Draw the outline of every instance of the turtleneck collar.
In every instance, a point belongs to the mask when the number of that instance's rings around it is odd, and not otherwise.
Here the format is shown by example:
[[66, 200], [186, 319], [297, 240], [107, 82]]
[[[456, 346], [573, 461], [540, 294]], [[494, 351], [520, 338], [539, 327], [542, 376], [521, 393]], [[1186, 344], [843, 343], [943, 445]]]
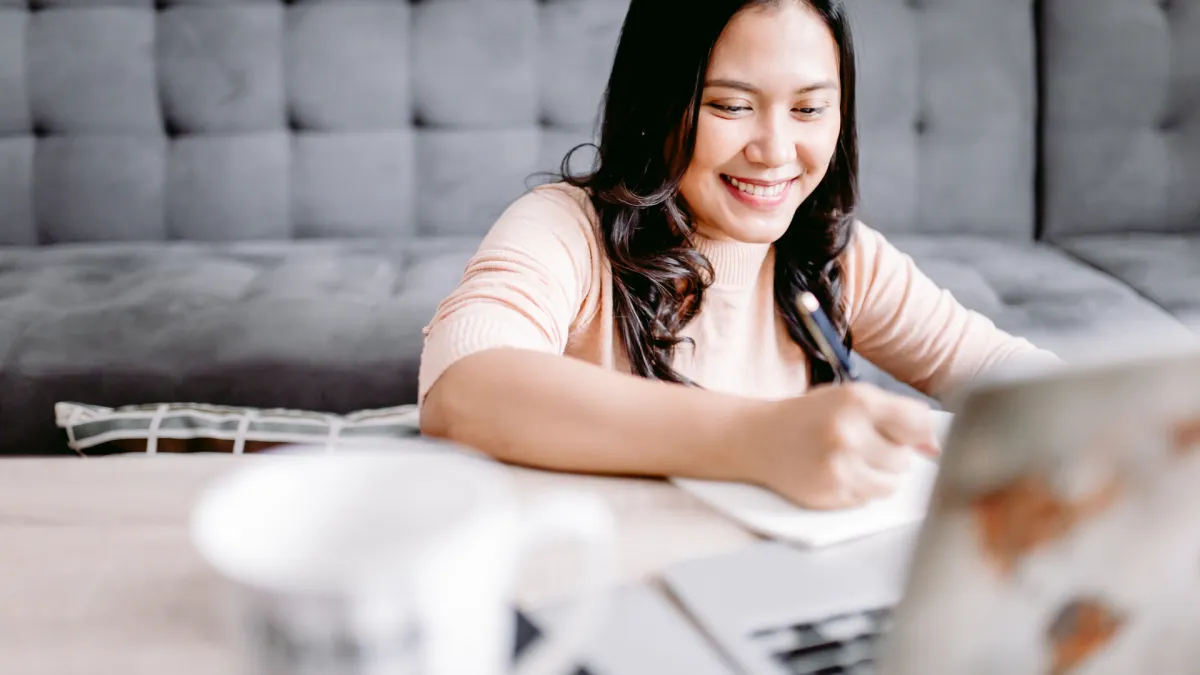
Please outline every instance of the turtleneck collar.
[[725, 240], [716, 240], [697, 235], [694, 241], [697, 250], [707, 258], [713, 267], [714, 275], [714, 286], [727, 287], [742, 287], [754, 285], [758, 280], [762, 267], [772, 247], [772, 243], [749, 243]]

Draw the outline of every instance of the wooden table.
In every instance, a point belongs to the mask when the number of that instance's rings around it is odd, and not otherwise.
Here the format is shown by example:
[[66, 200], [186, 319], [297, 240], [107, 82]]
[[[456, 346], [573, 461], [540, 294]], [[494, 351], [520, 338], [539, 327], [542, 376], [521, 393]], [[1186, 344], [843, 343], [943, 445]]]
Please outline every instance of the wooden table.
[[[223, 455], [130, 455], [100, 458], [0, 459], [0, 673], [27, 675], [117, 674], [122, 675], [224, 675], [238, 672], [216, 605], [222, 583], [191, 548], [185, 524], [194, 499], [210, 480], [252, 458]], [[558, 474], [508, 467], [522, 495], [534, 496], [548, 489], [566, 488], [599, 495], [611, 506], [618, 523], [619, 582], [650, 580], [665, 566], [681, 560], [736, 550], [756, 538], [665, 481]], [[556, 602], [572, 590], [572, 567], [545, 550], [529, 564], [518, 590], [517, 601], [529, 607]]]

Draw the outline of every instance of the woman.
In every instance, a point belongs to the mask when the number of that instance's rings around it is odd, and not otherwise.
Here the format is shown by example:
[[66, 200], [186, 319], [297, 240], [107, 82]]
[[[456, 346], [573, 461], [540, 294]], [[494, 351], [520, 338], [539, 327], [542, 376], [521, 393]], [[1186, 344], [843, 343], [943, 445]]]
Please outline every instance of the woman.
[[833, 384], [834, 370], [806, 335], [795, 302], [800, 291], [811, 291], [844, 338], [844, 345], [922, 391], [937, 396], [1015, 358], [1053, 358], [959, 305], [876, 232], [854, 219], [857, 165], [854, 52], [840, 0], [709, 0], [703, 3], [631, 0], [606, 93], [598, 166], [592, 174], [564, 179], [535, 189], [514, 202], [491, 228], [454, 293], [443, 302], [427, 330], [419, 383], [423, 433], [469, 445], [508, 462], [566, 471], [691, 477], [754, 482], [808, 508], [844, 508], [892, 493], [915, 451], [936, 453], [932, 417], [926, 404], [861, 383]]

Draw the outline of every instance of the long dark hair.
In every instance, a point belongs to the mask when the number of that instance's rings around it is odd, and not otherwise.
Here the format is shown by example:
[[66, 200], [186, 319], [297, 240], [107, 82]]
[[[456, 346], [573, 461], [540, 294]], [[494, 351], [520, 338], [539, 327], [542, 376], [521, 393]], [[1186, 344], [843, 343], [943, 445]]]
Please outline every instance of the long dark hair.
[[562, 162], [561, 179], [588, 192], [598, 215], [599, 235], [612, 268], [614, 313], [633, 373], [644, 377], [695, 385], [673, 369], [672, 359], [681, 331], [696, 315], [714, 275], [710, 263], [691, 245], [694, 230], [679, 202], [679, 187], [694, 151], [697, 118], [711, 53], [722, 31], [735, 15], [748, 7], [803, 1], [824, 18], [840, 50], [841, 129], [836, 151], [824, 179], [795, 214], [787, 231], [775, 244], [775, 303], [790, 335], [809, 358], [811, 384], [832, 382], [836, 373], [806, 332], [794, 302], [805, 289], [814, 293], [850, 349], [853, 345], [841, 300], [843, 275], [838, 259], [850, 241], [857, 190], [858, 159], [855, 108], [855, 58], [851, 33], [841, 0], [685, 0], [632, 0], [623, 26], [604, 100], [596, 169], [580, 176], [570, 174], [571, 151]]

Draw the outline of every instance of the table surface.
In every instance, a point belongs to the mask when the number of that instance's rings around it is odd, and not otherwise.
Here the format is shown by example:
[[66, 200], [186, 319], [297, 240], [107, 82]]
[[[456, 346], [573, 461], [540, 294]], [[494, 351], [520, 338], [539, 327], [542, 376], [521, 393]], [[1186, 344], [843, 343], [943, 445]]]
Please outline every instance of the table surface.
[[[186, 524], [194, 499], [208, 482], [249, 459], [230, 455], [129, 455], [99, 458], [29, 458], [0, 460], [0, 672], [27, 675], [117, 673], [123, 675], [236, 673], [232, 650], [218, 611], [223, 582], [204, 564], [190, 544]], [[571, 475], [506, 466], [523, 498], [563, 488], [597, 495], [610, 506], [618, 526], [618, 583], [652, 581], [660, 570], [677, 561], [734, 551], [758, 539], [665, 480]], [[536, 607], [570, 598], [576, 567], [557, 550], [539, 550], [522, 572], [515, 599], [524, 606]]]

